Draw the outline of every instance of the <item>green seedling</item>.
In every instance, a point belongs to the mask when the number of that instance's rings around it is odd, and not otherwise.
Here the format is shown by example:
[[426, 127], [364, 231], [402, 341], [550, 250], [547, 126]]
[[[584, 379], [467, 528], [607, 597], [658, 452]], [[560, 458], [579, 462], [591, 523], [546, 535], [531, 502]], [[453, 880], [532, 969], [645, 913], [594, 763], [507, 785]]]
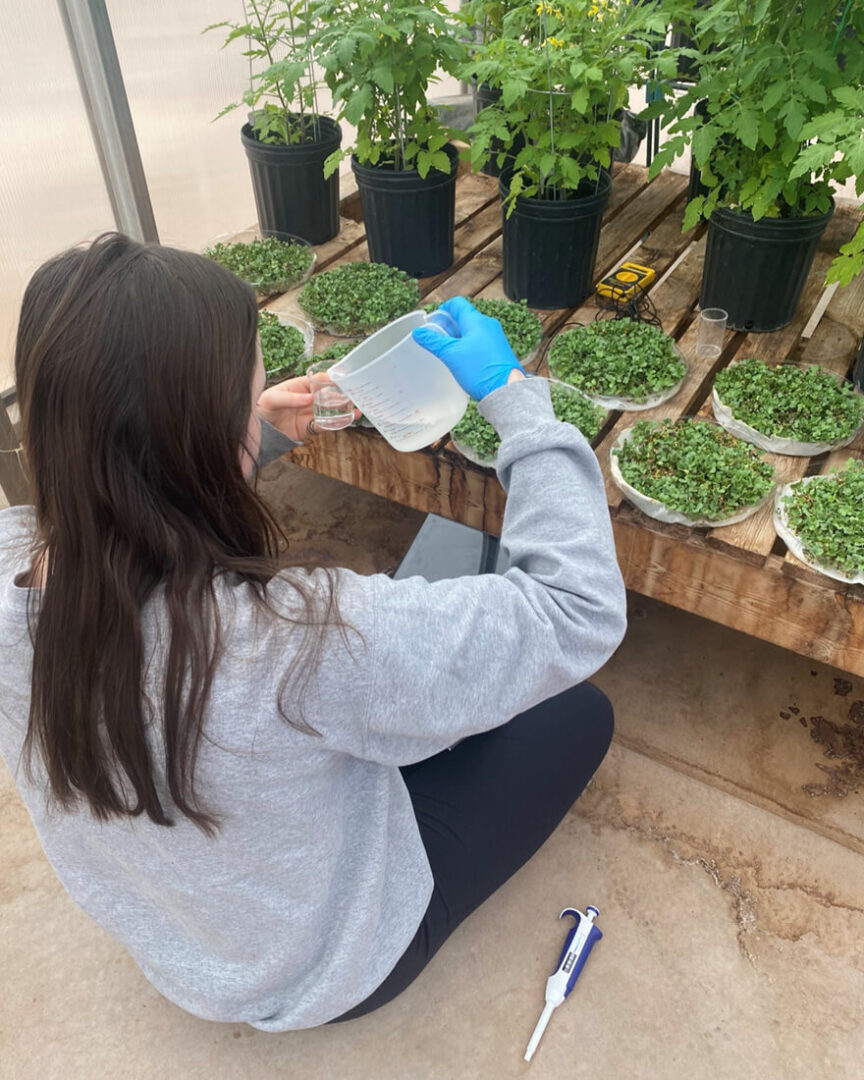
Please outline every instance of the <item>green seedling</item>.
[[367, 334], [415, 308], [419, 299], [419, 284], [404, 271], [379, 263], [354, 262], [321, 272], [310, 280], [300, 294], [299, 301], [301, 307], [317, 326], [327, 327], [339, 334], [354, 336]]
[[864, 397], [829, 372], [816, 366], [802, 368], [791, 365], [782, 365], [772, 368], [759, 359], [746, 358], [719, 373], [715, 381], [715, 388], [720, 401], [731, 410], [733, 417], [766, 436], [792, 439], [802, 442], [837, 442], [849, 437], [860, 427], [864, 416]]
[[557, 377], [589, 394], [605, 397], [616, 397], [641, 404], [650, 396], [668, 389], [680, 381], [686, 373], [686, 366], [678, 355], [673, 340], [656, 327], [624, 319], [596, 321], [586, 326], [564, 331], [556, 337], [549, 351], [548, 360], [550, 371]]
[[762, 501], [769, 494], [774, 482], [774, 471], [755, 447], [736, 438], [713, 423], [696, 419], [637, 422], [632, 429], [632, 436], [619, 448], [614, 449], [623, 479], [640, 493], [693, 520], [720, 521]]

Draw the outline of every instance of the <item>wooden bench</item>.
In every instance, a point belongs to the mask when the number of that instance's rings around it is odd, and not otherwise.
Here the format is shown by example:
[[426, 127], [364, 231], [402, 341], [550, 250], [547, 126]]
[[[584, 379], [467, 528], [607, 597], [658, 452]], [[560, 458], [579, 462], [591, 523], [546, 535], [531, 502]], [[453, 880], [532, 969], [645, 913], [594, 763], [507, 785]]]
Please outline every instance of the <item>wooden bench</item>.
[[[845, 587], [809, 569], [788, 553], [773, 531], [770, 506], [739, 525], [711, 530], [662, 525], [630, 506], [608, 480], [609, 449], [621, 429], [635, 418], [615, 413], [593, 443], [607, 477], [607, 491], [621, 566], [628, 588], [843, 669], [864, 676], [864, 587]], [[674, 336], [688, 361], [689, 373], [681, 392], [671, 401], [639, 416], [649, 417], [711, 415], [710, 392], [715, 373], [735, 358], [755, 356], [771, 360], [813, 361], [844, 375], [850, 371], [864, 328], [864, 278], [835, 293], [824, 290], [824, 274], [839, 246], [851, 237], [861, 217], [860, 207], [841, 203], [822, 241], [795, 322], [772, 334], [727, 333], [722, 356], [714, 361], [695, 358], [695, 319], [705, 242], [705, 227], [681, 234], [687, 178], [667, 171], [648, 184], [646, 169], [628, 164], [617, 170], [601, 236], [596, 272], [598, 279], [627, 258], [654, 268], [657, 277], [649, 292], [666, 332]], [[424, 512], [434, 513], [499, 535], [506, 497], [493, 472], [467, 462], [446, 439], [422, 452], [397, 453], [374, 430], [354, 429], [318, 437], [292, 453], [293, 462]], [[446, 272], [421, 282], [423, 300], [442, 300], [455, 295], [501, 297], [501, 214], [496, 181], [481, 175], [464, 174], [458, 179], [454, 265]], [[355, 194], [343, 201], [344, 225], [339, 237], [319, 248], [317, 270], [369, 257]], [[864, 450], [864, 440], [835, 455], [806, 459], [770, 456], [782, 480], [824, 470]], [[593, 320], [598, 310], [592, 298], [581, 309], [540, 312], [547, 339], [568, 322]], [[295, 290], [267, 303], [267, 310], [302, 317]], [[332, 339], [319, 334], [315, 349], [323, 349]]]
[[[608, 481], [609, 448], [621, 429], [634, 419], [614, 413], [593, 443], [607, 476], [607, 491], [621, 566], [628, 588], [864, 677], [864, 587], [845, 587], [809, 569], [792, 556], [774, 534], [769, 507], [739, 525], [712, 530], [662, 525], [631, 507]], [[601, 236], [596, 272], [598, 279], [627, 258], [653, 267], [657, 276], [649, 292], [666, 332], [674, 336], [691, 366], [683, 388], [673, 400], [640, 416], [710, 415], [710, 391], [715, 373], [736, 357], [817, 362], [838, 373], [848, 374], [864, 330], [864, 275], [846, 289], [826, 293], [823, 275], [839, 246], [851, 237], [861, 217], [860, 207], [840, 204], [823, 238], [795, 322], [771, 335], [728, 332], [721, 357], [711, 362], [695, 358], [696, 311], [705, 241], [704, 228], [681, 234], [687, 178], [667, 171], [649, 184], [644, 168], [628, 164], [617, 170]], [[397, 453], [374, 431], [360, 428], [321, 436], [292, 452], [292, 460], [310, 469], [425, 512], [438, 514], [498, 536], [506, 499], [493, 471], [468, 463], [446, 439], [422, 452]], [[446, 272], [420, 282], [424, 300], [442, 300], [455, 295], [501, 297], [501, 213], [496, 180], [463, 172], [458, 179], [454, 265]], [[317, 270], [368, 257], [358, 197], [353, 191], [343, 199], [341, 234], [318, 249]], [[0, 413], [0, 482], [10, 503], [27, 501], [26, 484], [17, 453], [18, 437], [4, 406]], [[864, 450], [861, 438], [838, 454], [810, 459], [771, 457], [780, 478], [786, 480], [827, 469]], [[593, 299], [577, 310], [540, 312], [547, 340], [568, 321], [588, 322], [598, 314]], [[300, 316], [296, 290], [267, 302], [267, 310]], [[316, 350], [333, 340], [318, 334]]]

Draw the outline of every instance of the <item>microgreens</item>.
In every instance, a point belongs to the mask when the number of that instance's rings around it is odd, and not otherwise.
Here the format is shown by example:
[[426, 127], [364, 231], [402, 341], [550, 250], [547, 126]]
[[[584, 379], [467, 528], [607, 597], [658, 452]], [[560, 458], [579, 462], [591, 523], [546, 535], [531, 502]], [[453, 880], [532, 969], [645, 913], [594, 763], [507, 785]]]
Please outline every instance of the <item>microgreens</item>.
[[[556, 419], [572, 424], [589, 440], [597, 434], [607, 417], [606, 411], [592, 402], [578, 391], [560, 383], [550, 382], [550, 395]], [[483, 458], [494, 459], [500, 445], [500, 437], [493, 426], [479, 412], [476, 402], [470, 401], [465, 414], [452, 433], [453, 437]]]
[[258, 330], [261, 343], [264, 366], [268, 376], [298, 374], [305, 366], [304, 354], [306, 347], [306, 342], [303, 334], [297, 327], [281, 323], [276, 315], [270, 312], [260, 312], [258, 319]]
[[623, 398], [642, 404], [650, 395], [672, 387], [686, 375], [686, 366], [678, 354], [672, 340], [655, 326], [623, 319], [596, 321], [586, 326], [564, 331], [556, 337], [549, 351], [548, 360], [550, 371], [564, 381], [592, 395]]
[[782, 499], [788, 524], [801, 542], [805, 554], [815, 562], [841, 571], [849, 576], [864, 573], [864, 462], [852, 459], [843, 470], [797, 482], [791, 486], [790, 493]]
[[791, 365], [782, 365], [772, 368], [759, 359], [746, 358], [728, 367], [716, 377], [715, 388], [722, 403], [729, 408], [735, 418], [765, 435], [797, 440], [803, 442], [835, 442], [851, 436], [861, 424], [864, 417], [864, 397], [829, 372], [816, 366], [802, 368]]
[[301, 280], [309, 270], [315, 258], [313, 249], [307, 244], [296, 241], [285, 241], [272, 237], [247, 242], [217, 243], [204, 250], [204, 255], [230, 270], [255, 288], [260, 295], [268, 295], [286, 290]]
[[684, 420], [640, 421], [633, 426], [630, 438], [614, 450], [623, 479], [640, 493], [693, 520], [717, 521], [732, 516], [742, 509], [756, 504], [768, 495], [774, 482], [774, 470], [754, 447], [734, 437], [715, 424], [695, 419]]
[[322, 272], [312, 278], [301, 292], [299, 299], [300, 306], [318, 326], [327, 327], [339, 335], [353, 336], [368, 333], [415, 308], [419, 298], [419, 284], [405, 272], [380, 263], [353, 262]]

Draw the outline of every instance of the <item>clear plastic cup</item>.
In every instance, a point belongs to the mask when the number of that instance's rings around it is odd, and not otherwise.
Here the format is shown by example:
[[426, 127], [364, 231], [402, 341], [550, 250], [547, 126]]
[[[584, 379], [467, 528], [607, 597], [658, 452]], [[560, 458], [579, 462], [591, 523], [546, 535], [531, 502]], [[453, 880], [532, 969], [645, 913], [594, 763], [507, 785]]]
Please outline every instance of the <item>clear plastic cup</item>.
[[440, 310], [430, 313], [413, 311], [390, 323], [369, 337], [330, 368], [329, 375], [393, 447], [405, 452], [421, 449], [447, 434], [463, 417], [469, 398], [448, 369], [440, 360], [414, 341], [411, 335], [414, 329], [425, 325], [453, 338], [461, 336], [457, 324], [446, 312]]
[[697, 344], [696, 349], [698, 358], [715, 359], [721, 355], [724, 344], [728, 315], [725, 310], [717, 308], [710, 308], [700, 311], [697, 332]]

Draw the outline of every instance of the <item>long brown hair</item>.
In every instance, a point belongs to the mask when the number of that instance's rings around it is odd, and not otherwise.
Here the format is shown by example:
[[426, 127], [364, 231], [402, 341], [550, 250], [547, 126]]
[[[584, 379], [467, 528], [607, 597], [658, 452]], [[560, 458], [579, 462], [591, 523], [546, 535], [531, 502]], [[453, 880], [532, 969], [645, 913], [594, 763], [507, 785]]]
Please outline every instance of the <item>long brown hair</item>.
[[[159, 793], [145, 729], [152, 716], [144, 686], [141, 610], [158, 589], [162, 591], [169, 632], [160, 715], [167, 795], [179, 811], [209, 833], [218, 819], [200, 805], [194, 784], [195, 762], [214, 672], [221, 654], [219, 614], [213, 583], [220, 573], [235, 573], [264, 605], [267, 582], [278, 569], [279, 528], [243, 474], [239, 452], [247, 433], [256, 350], [257, 308], [253, 291], [231, 273], [199, 255], [107, 234], [85, 248], [75, 248], [42, 265], [26, 288], [18, 330], [15, 364], [25, 449], [34, 488], [37, 523], [35, 557], [46, 569], [44, 589], [31, 591], [32, 697], [25, 751], [30, 767], [34, 747], [41, 753], [53, 798], [65, 809], [84, 799], [97, 819], [145, 813], [154, 823], [172, 824]], [[320, 599], [297, 578], [298, 622], [308, 634], [332, 617], [333, 593], [319, 612]]]

